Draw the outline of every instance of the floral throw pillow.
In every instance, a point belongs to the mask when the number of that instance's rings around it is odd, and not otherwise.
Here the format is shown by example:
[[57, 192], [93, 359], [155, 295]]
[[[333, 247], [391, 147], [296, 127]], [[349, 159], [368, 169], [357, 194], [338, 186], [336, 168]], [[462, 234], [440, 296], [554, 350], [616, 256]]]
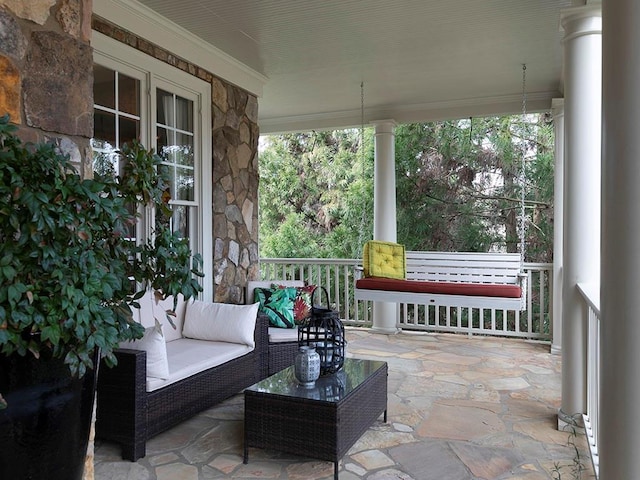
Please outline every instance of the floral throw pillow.
[[292, 287], [286, 288], [256, 288], [254, 291], [254, 301], [260, 303], [258, 311], [267, 315], [271, 326], [282, 328], [291, 328], [295, 327], [294, 314], [294, 304], [297, 293], [296, 289]]
[[297, 293], [296, 299], [294, 305], [294, 317], [297, 324], [301, 324], [310, 317], [311, 313], [313, 291], [315, 290], [316, 286], [314, 285], [307, 285], [309, 286], [296, 287]]

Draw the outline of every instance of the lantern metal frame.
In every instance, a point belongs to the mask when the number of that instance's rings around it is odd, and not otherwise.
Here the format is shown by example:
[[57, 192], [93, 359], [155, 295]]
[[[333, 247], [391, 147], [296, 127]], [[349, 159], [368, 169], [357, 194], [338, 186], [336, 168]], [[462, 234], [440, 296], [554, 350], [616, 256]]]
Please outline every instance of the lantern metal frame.
[[[320, 357], [320, 376], [336, 373], [343, 367], [346, 351], [346, 343], [344, 327], [337, 312], [333, 310], [328, 306], [324, 307], [313, 306], [310, 318], [303, 324], [298, 327], [298, 342], [299, 346], [315, 346], [316, 351]], [[328, 305], [328, 294], [323, 287], [317, 287], [314, 293], [319, 290], [324, 290]]]

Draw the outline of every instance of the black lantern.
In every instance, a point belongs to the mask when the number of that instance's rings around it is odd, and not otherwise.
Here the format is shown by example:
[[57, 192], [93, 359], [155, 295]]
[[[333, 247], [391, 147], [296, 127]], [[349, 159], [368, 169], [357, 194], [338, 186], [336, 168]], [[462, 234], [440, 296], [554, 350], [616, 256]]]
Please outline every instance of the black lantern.
[[327, 302], [327, 307], [312, 306], [312, 311], [310, 318], [302, 325], [298, 327], [298, 342], [300, 346], [308, 345], [315, 346], [316, 351], [320, 357], [320, 375], [334, 374], [341, 369], [344, 363], [346, 342], [344, 331], [344, 327], [337, 312], [330, 309], [329, 304], [328, 294], [324, 287], [319, 287], [314, 290], [312, 297], [312, 305], [314, 293], [320, 289], [324, 290]]

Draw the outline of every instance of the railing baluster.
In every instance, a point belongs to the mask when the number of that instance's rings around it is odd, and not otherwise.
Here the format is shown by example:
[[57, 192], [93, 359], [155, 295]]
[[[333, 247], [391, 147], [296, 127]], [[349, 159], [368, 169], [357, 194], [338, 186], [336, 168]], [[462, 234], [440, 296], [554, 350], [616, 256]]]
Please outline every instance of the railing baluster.
[[597, 479], [599, 474], [598, 434], [600, 396], [600, 325], [599, 290], [598, 286], [587, 284], [578, 284], [577, 286], [587, 306], [588, 336], [586, 357], [587, 361], [587, 411], [583, 418], [594, 471]]

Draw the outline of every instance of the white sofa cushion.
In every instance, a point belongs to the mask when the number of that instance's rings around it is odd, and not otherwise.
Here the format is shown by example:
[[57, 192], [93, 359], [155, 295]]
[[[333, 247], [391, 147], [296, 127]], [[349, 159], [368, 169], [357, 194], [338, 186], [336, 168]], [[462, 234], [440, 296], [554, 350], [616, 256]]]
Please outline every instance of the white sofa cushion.
[[244, 344], [224, 342], [207, 341], [183, 338], [166, 344], [167, 355], [169, 366], [169, 376], [165, 379], [147, 377], [146, 388], [148, 392], [153, 391], [184, 379], [205, 370], [222, 364], [251, 352], [254, 349]]
[[254, 333], [257, 314], [259, 304], [241, 305], [205, 302], [195, 300], [188, 303], [183, 330], [183, 337], [201, 340], [216, 341], [243, 344], [253, 348], [255, 347]]
[[161, 326], [154, 325], [146, 328], [142, 338], [136, 340], [121, 342], [119, 346], [124, 348], [146, 351], [146, 366], [148, 378], [163, 379], [169, 378], [169, 370], [166, 345]]
[[286, 329], [275, 327], [268, 327], [268, 338], [270, 343], [277, 343], [298, 341], [298, 326], [290, 329]]
[[153, 292], [147, 291], [144, 296], [139, 299], [140, 309], [133, 309], [133, 319], [146, 327], [150, 327], [155, 325], [157, 320], [163, 327], [163, 333], [165, 337], [165, 341], [169, 342], [181, 338], [186, 307], [186, 303], [181, 295], [178, 298], [178, 303], [175, 311], [176, 315], [170, 317], [176, 328], [173, 327], [167, 318], [166, 311], [173, 311], [173, 297], [171, 297], [156, 303]]

